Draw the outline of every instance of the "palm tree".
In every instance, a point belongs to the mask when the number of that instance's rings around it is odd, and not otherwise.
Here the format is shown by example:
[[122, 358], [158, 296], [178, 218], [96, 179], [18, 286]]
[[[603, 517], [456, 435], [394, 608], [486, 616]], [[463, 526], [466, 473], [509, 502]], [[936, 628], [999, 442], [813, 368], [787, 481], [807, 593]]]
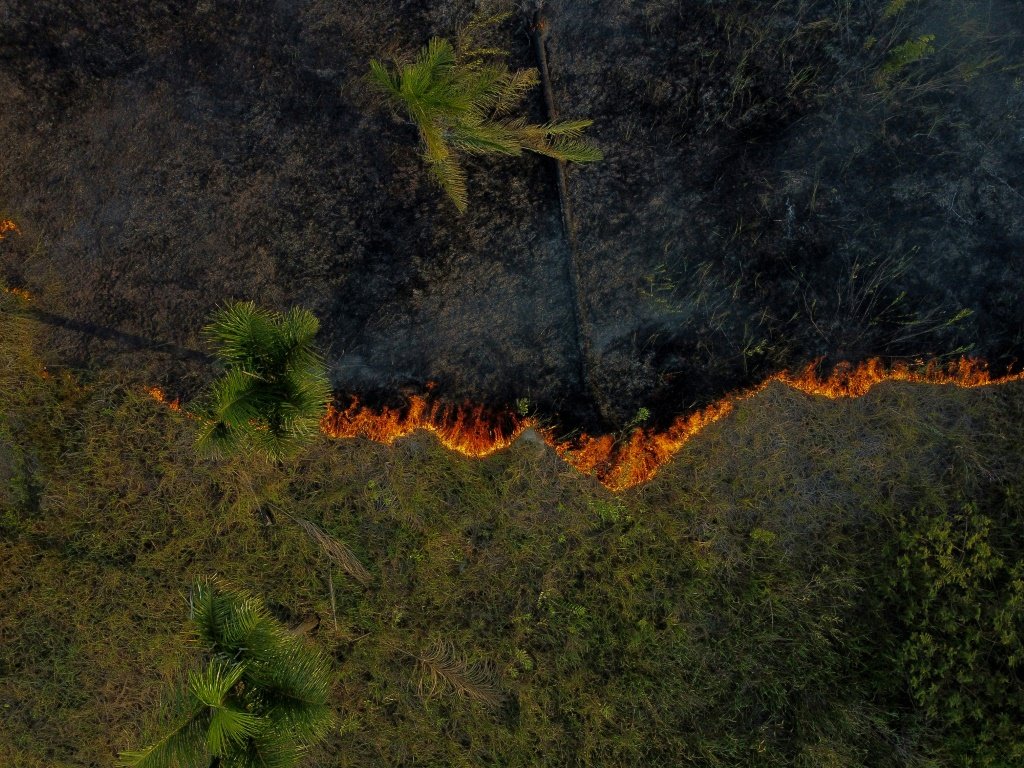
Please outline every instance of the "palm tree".
[[334, 721], [328, 702], [331, 676], [329, 661], [274, 619], [260, 600], [245, 593], [229, 590], [216, 580], [197, 581], [190, 600], [195, 639], [206, 647], [206, 667], [188, 674], [188, 681], [159, 712], [160, 736], [144, 749], [120, 753], [118, 764], [126, 768], [197, 768], [205, 764], [212, 768], [287, 768], [296, 764], [306, 748], [322, 739]]
[[539, 83], [537, 69], [510, 70], [506, 65], [490, 61], [491, 57], [505, 52], [491, 48], [474, 48], [471, 42], [473, 31], [502, 20], [504, 15], [469, 25], [461, 32], [455, 45], [446, 39], [432, 38], [412, 63], [388, 65], [378, 60], [370, 61], [371, 81], [408, 114], [418, 128], [423, 147], [423, 155], [432, 176], [449, 195], [461, 213], [467, 208], [466, 176], [459, 159], [460, 153], [517, 155], [527, 150], [565, 161], [582, 163], [600, 160], [603, 156], [599, 149], [581, 139], [583, 130], [593, 123], [587, 119], [534, 124], [512, 114], [531, 88]]
[[251, 302], [238, 302], [219, 311], [203, 332], [226, 371], [194, 409], [203, 422], [197, 441], [199, 446], [219, 455], [247, 446], [276, 459], [292, 452], [316, 433], [331, 394], [323, 359], [312, 344], [320, 323], [309, 311], [296, 308], [282, 314], [261, 309]]

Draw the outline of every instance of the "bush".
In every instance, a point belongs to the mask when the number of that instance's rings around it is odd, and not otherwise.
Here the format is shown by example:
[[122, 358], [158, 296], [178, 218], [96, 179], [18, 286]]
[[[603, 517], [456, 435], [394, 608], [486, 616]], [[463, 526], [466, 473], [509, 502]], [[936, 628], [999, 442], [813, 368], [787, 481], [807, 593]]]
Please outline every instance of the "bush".
[[904, 635], [896, 650], [897, 666], [904, 671], [914, 703], [924, 715], [930, 727], [943, 734], [943, 747], [958, 765], [1001, 766], [1024, 764], [1024, 562], [1017, 537], [1017, 548], [1000, 546], [996, 529], [1004, 528], [1002, 539], [1013, 533], [1012, 521], [997, 520], [970, 501], [961, 501], [950, 511], [919, 508], [899, 519], [897, 568], [889, 584], [891, 597], [899, 611]]

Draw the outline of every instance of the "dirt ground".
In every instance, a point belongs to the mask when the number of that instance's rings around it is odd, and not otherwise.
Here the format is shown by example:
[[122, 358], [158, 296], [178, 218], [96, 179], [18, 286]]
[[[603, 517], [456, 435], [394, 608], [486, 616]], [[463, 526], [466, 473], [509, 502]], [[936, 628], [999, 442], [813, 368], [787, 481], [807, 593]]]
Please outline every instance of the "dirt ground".
[[[118, 366], [187, 396], [214, 373], [199, 351], [198, 332], [212, 308], [235, 297], [281, 308], [300, 303], [319, 315], [336, 388], [374, 401], [430, 390], [440, 397], [506, 407], [519, 397], [568, 425], [616, 429], [646, 406], [658, 422], [807, 360], [983, 356], [998, 370], [1016, 365], [1024, 350], [1024, 128], [1024, 9], [1015, 0], [729, 0], [551, 0], [543, 10], [555, 101], [562, 117], [590, 117], [605, 162], [568, 171], [576, 248], [563, 231], [554, 166], [541, 157], [471, 161], [469, 212], [461, 217], [423, 173], [413, 128], [381, 105], [363, 81], [369, 59], [392, 50], [413, 51], [433, 34], [447, 35], [481, 5], [469, 0], [259, 0], [244, 4], [219, 0], [0, 0], [0, 213], [18, 220], [24, 233], [0, 244], [0, 275], [34, 292], [55, 328], [54, 355], [81, 366]], [[505, 3], [515, 14], [493, 33], [519, 67], [536, 65], [530, 34], [532, 4]], [[578, 265], [583, 323], [577, 324], [566, 263]], [[529, 107], [535, 120], [545, 119], [539, 88]]]

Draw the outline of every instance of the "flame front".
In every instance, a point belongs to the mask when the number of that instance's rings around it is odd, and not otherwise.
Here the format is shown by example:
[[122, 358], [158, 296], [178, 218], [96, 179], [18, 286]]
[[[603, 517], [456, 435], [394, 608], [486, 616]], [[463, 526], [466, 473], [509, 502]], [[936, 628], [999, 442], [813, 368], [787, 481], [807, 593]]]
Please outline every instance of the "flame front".
[[[807, 394], [833, 399], [861, 397], [884, 380], [973, 388], [1024, 380], [1024, 373], [992, 377], [983, 361], [963, 358], [949, 365], [930, 363], [886, 365], [878, 358], [856, 365], [840, 364], [825, 378], [818, 376], [814, 362], [795, 374], [785, 371], [773, 375], [756, 387], [726, 397], [702, 409], [679, 417], [665, 430], [636, 429], [628, 436], [602, 435], [559, 439], [553, 429], [539, 425], [534, 419], [486, 411], [482, 405], [454, 407], [413, 395], [406, 408], [366, 408], [357, 400], [343, 410], [331, 407], [321, 422], [322, 432], [334, 438], [364, 437], [387, 445], [420, 429], [434, 433], [446, 448], [470, 457], [483, 457], [510, 446], [524, 431], [533, 427], [561, 458], [582, 473], [593, 475], [610, 490], [619, 491], [648, 482], [691, 438], [732, 412], [736, 403], [751, 398], [776, 381]], [[149, 387], [147, 394], [173, 411], [181, 411], [180, 400], [168, 398], [160, 387]], [[0, 242], [10, 233], [21, 234], [17, 225], [9, 219], [0, 219]], [[28, 290], [6, 287], [2, 289], [27, 301], [33, 299]]]
[[363, 437], [387, 444], [421, 429], [434, 433], [445, 447], [467, 456], [482, 457], [507, 447], [528, 428], [534, 428], [562, 459], [581, 472], [593, 475], [611, 491], [625, 490], [650, 480], [691, 438], [732, 412], [736, 403], [751, 398], [776, 381], [807, 394], [833, 399], [861, 397], [882, 381], [894, 381], [973, 388], [1024, 380], [1024, 373], [993, 378], [982, 361], [963, 358], [951, 364], [886, 365], [878, 358], [856, 365], [840, 364], [826, 377], [820, 377], [813, 362], [796, 374], [784, 371], [774, 375], [752, 389], [736, 393], [706, 407], [676, 419], [668, 428], [661, 431], [638, 429], [627, 437], [584, 435], [561, 442], [550, 428], [540, 428], [534, 420], [507, 414], [496, 416], [486, 413], [481, 406], [457, 408], [430, 402], [416, 395], [404, 409], [362, 407], [357, 401], [343, 411], [331, 408], [322, 422], [322, 430], [329, 436], [341, 438]]
[[344, 410], [337, 410], [332, 406], [321, 423], [322, 432], [334, 438], [364, 437], [387, 445], [418, 430], [426, 430], [435, 434], [443, 445], [452, 450], [471, 457], [483, 457], [509, 446], [528, 428], [535, 425], [529, 420], [517, 418], [508, 414], [496, 415], [486, 413], [483, 406], [452, 407], [437, 403], [429, 403], [423, 396], [413, 396], [405, 409], [372, 409], [363, 407], [357, 400]]

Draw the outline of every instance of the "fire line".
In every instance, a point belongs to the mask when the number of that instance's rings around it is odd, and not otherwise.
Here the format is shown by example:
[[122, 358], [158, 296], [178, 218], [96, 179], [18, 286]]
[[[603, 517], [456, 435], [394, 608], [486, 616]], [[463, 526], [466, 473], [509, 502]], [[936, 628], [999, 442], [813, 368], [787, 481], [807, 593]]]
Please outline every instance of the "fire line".
[[533, 419], [508, 416], [503, 419], [489, 418], [481, 407], [454, 408], [413, 396], [407, 409], [369, 409], [356, 402], [344, 410], [331, 409], [321, 422], [322, 432], [334, 438], [364, 437], [387, 445], [418, 430], [432, 431], [444, 446], [465, 456], [483, 457], [509, 446], [528, 428], [534, 428], [562, 459], [582, 473], [594, 475], [608, 489], [619, 492], [649, 481], [691, 438], [732, 412], [737, 403], [754, 396], [776, 381], [807, 394], [834, 399], [861, 397], [881, 382], [894, 381], [973, 388], [1024, 380], [1024, 373], [992, 377], [983, 361], [963, 358], [948, 365], [934, 363], [912, 366], [903, 362], [889, 367], [876, 358], [857, 365], [840, 364], [827, 377], [819, 377], [813, 363], [795, 374], [785, 371], [772, 375], [756, 387], [728, 396], [704, 408], [677, 418], [668, 428], [660, 431], [637, 429], [626, 439], [617, 439], [614, 435], [580, 436], [565, 442], [559, 441], [551, 428], [540, 427]]
[[[649, 481], [692, 438], [733, 411], [736, 404], [754, 396], [776, 381], [809, 395], [838, 399], [862, 397], [880, 382], [892, 381], [975, 388], [1024, 380], [1024, 372], [995, 377], [990, 374], [984, 361], [966, 358], [945, 365], [934, 362], [914, 365], [899, 363], [888, 367], [877, 357], [857, 365], [840, 364], [826, 377], [818, 376], [814, 362], [794, 374], [787, 371], [774, 374], [755, 387], [728, 396], [708, 406], [679, 417], [665, 430], [636, 429], [626, 439], [610, 435], [581, 435], [568, 440], [558, 439], [553, 428], [540, 425], [535, 419], [508, 414], [502, 416], [487, 411], [482, 405], [455, 407], [414, 395], [405, 409], [364, 407], [356, 400], [342, 411], [331, 406], [321, 422], [321, 431], [333, 438], [365, 438], [388, 445], [421, 429], [432, 432], [446, 448], [469, 457], [483, 457], [508, 447], [531, 427], [568, 464], [584, 474], [590, 474], [611, 491], [623, 491]], [[180, 401], [168, 398], [160, 387], [147, 388], [149, 396], [176, 412], [182, 412]], [[0, 241], [8, 234], [21, 232], [12, 220], [0, 219]], [[33, 297], [25, 289], [5, 287], [3, 291], [29, 301]]]

